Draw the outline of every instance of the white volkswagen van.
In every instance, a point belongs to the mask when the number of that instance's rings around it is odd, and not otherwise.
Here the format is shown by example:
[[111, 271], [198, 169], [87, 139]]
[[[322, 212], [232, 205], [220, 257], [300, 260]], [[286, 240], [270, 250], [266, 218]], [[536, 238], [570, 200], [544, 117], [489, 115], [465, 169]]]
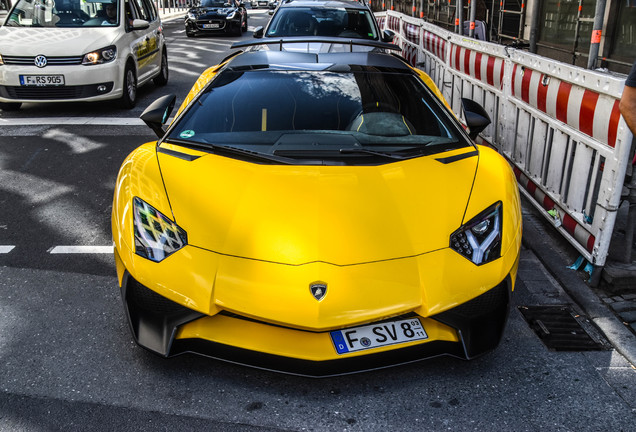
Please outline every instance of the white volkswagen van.
[[158, 85], [166, 85], [168, 78], [168, 62], [161, 21], [151, 0], [17, 0], [0, 29], [0, 108], [4, 110], [17, 110], [25, 102], [94, 101], [120, 99], [124, 107], [131, 108], [135, 105], [137, 88], [152, 79]]

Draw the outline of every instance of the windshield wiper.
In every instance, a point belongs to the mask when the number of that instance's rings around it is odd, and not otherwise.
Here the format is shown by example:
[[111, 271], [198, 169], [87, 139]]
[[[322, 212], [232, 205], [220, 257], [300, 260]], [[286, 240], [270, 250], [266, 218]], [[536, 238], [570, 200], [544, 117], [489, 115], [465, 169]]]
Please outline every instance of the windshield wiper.
[[433, 141], [431, 141], [421, 143], [417, 146], [412, 147], [408, 147], [398, 150], [387, 152], [372, 150], [368, 148], [342, 148], [338, 151], [343, 154], [353, 154], [358, 153], [367, 154], [390, 158], [399, 160], [403, 160], [421, 156], [433, 154], [439, 152], [440, 150], [433, 147], [425, 146]]
[[164, 142], [204, 151], [214, 150], [216, 154], [225, 152], [234, 155], [238, 155], [264, 161], [280, 163], [281, 164], [289, 164], [291, 165], [296, 163], [296, 161], [291, 159], [274, 155], [248, 150], [242, 148], [224, 145], [220, 145], [209, 143], [201, 143], [170, 138], [164, 141]]
[[403, 160], [411, 157], [409, 156], [404, 156], [396, 154], [398, 152], [384, 152], [372, 150], [365, 148], [342, 148], [338, 150], [342, 154], [366, 154], [379, 156], [394, 159]]

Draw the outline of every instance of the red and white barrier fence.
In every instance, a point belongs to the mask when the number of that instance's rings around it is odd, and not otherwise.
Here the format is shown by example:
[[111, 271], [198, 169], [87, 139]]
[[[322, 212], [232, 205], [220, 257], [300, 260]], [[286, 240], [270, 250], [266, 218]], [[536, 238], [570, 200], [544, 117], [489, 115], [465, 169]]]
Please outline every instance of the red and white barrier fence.
[[390, 29], [397, 33], [395, 43], [402, 47], [402, 54], [412, 64], [427, 72], [440, 89], [457, 115], [461, 117], [461, 98], [468, 98], [480, 103], [490, 115], [492, 124], [482, 132], [481, 139], [499, 150], [511, 162], [522, 192], [589, 262], [598, 267], [605, 265], [618, 208], [633, 136], [619, 113], [618, 104], [624, 84], [624, 79], [558, 62], [519, 50], [470, 38], [453, 33], [416, 18], [391, 11], [376, 13], [382, 29]]

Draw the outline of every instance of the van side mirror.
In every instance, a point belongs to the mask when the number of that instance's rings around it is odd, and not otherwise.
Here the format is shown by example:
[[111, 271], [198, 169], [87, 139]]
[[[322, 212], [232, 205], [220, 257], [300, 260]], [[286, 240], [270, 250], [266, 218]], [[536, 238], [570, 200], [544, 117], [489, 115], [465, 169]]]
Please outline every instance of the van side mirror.
[[385, 42], [389, 43], [393, 42], [393, 41], [395, 34], [393, 31], [389, 30], [384, 30], [382, 34], [382, 41]]
[[264, 30], [263, 26], [259, 26], [255, 28], [253, 32], [253, 37], [256, 38], [262, 38], [264, 34]]
[[132, 21], [131, 28], [134, 30], [142, 30], [146, 29], [150, 27], [150, 23], [148, 21], [140, 19], [135, 19]]
[[148, 126], [152, 129], [159, 138], [163, 137], [165, 133], [163, 126], [168, 119], [174, 107], [176, 100], [176, 95], [171, 94], [160, 97], [153, 102], [144, 110], [140, 116], [140, 119]]
[[469, 131], [469, 135], [472, 140], [476, 139], [479, 133], [485, 129], [491, 122], [489, 115], [481, 105], [469, 99], [463, 98], [461, 100], [465, 118]]

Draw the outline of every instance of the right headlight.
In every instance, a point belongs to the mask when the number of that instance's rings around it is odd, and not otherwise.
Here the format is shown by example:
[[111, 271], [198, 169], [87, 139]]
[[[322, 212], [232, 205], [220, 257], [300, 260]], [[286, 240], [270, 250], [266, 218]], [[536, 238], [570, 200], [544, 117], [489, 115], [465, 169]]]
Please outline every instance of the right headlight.
[[93, 65], [107, 63], [115, 60], [117, 53], [117, 48], [113, 45], [85, 54], [82, 61], [82, 65]]
[[187, 243], [187, 233], [175, 223], [153, 207], [138, 197], [133, 197], [133, 214], [135, 246], [135, 253], [152, 261], [159, 262], [178, 250], [184, 247]]
[[477, 265], [480, 265], [495, 260], [501, 256], [502, 220], [502, 202], [497, 202], [476, 216], [453, 233], [450, 237], [450, 247], [457, 252]]

